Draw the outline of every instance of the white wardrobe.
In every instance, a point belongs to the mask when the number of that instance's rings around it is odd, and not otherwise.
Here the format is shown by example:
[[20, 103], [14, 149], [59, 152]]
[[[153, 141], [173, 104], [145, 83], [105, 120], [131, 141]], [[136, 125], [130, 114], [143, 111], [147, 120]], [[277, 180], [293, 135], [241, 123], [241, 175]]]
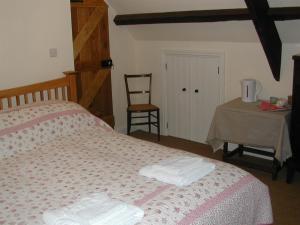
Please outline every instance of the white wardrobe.
[[212, 54], [184, 52], [167, 52], [164, 57], [165, 67], [165, 77], [166, 89], [165, 104], [167, 109], [165, 114], [167, 131], [168, 135], [190, 140], [203, 143], [205, 142], [210, 125], [216, 106], [222, 103], [223, 99], [224, 86], [223, 63], [223, 58], [222, 54]]

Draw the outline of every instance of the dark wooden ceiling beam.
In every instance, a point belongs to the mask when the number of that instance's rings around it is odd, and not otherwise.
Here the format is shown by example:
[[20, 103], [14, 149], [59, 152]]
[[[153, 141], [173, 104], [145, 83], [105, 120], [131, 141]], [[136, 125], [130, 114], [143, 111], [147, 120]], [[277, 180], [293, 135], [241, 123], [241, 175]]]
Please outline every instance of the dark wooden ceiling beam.
[[[252, 20], [248, 9], [244, 8], [240, 8], [238, 9], [230, 9], [208, 10], [182, 11], [174, 12], [151, 13], [135, 14], [131, 14], [117, 15], [114, 20], [116, 25], [127, 25], [148, 24], [171, 23], [185, 23], [208, 22], [235, 21], [244, 20]], [[268, 15], [274, 20], [291, 20], [300, 19], [300, 7], [282, 7], [278, 8], [270, 8], [268, 11]]]
[[273, 20], [279, 21], [286, 20], [295, 20], [300, 19], [300, 7], [282, 7], [280, 8], [270, 8], [268, 12], [268, 15], [273, 18]]
[[281, 60], [282, 48], [282, 43], [273, 19], [268, 15], [269, 5], [267, 0], [245, 0], [246, 4], [248, 8], [254, 24], [259, 37], [266, 55], [273, 74], [275, 80], [280, 81]]
[[281, 59], [282, 45], [274, 20], [291, 20], [300, 19], [300, 7], [292, 7], [270, 8], [267, 0], [245, 0], [248, 8], [230, 9], [208, 10], [185, 11], [154, 13], [133, 14], [117, 15], [114, 19], [115, 25], [127, 25], [150, 24], [173, 23], [188, 23], [211, 22], [234, 21], [249, 20], [253, 20], [256, 29], [260, 39], [269, 63], [274, 77], [278, 82], [280, 79]]
[[186, 23], [209, 22], [229, 21], [238, 20], [251, 20], [248, 9], [242, 8], [244, 9], [231, 9], [209, 10], [187, 11], [170, 12], [154, 13], [135, 14], [117, 15], [114, 20], [116, 25], [127, 25], [148, 24], [171, 23]]

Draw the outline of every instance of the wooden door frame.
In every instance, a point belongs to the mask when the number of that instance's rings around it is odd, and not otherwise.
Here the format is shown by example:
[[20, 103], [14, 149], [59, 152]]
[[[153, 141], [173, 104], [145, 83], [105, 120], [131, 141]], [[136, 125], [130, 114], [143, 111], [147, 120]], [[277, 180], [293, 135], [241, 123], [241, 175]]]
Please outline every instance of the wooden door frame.
[[168, 106], [167, 108], [168, 102], [167, 96], [168, 91], [167, 78], [167, 71], [165, 66], [167, 62], [167, 56], [170, 55], [182, 55], [205, 56], [212, 56], [219, 57], [220, 61], [219, 72], [220, 77], [219, 81], [220, 95], [220, 104], [224, 103], [225, 99], [225, 52], [210, 50], [200, 50], [178, 49], [163, 49], [161, 53], [161, 63], [162, 85], [163, 89], [162, 96], [162, 107], [161, 132], [162, 134], [168, 136], [169, 134], [167, 126], [168, 116]]

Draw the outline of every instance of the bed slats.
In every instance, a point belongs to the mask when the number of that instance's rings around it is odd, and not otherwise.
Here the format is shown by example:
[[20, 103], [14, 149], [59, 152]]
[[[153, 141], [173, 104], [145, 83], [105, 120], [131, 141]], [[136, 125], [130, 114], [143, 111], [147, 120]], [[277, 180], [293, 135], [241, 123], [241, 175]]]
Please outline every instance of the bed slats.
[[51, 100], [52, 99], [51, 90], [49, 89], [48, 88], [47, 93], [48, 100]]
[[76, 79], [77, 72], [65, 72], [66, 77], [58, 79], [44, 82], [26, 86], [20, 87], [4, 90], [0, 90], [0, 110], [8, 108], [12, 108], [16, 106], [24, 105], [39, 101], [56, 100], [67, 100], [77, 102], [77, 98]]
[[12, 106], [12, 100], [10, 96], [9, 98], [7, 98], [8, 103], [8, 107], [11, 108]]
[[26, 94], [24, 95], [25, 103], [26, 104], [30, 103], [29, 102], [28, 94]]
[[16, 96], [16, 102], [17, 106], [20, 106], [20, 96]]
[[44, 101], [44, 95], [43, 91], [40, 91], [40, 97], [41, 101]]
[[32, 94], [32, 98], [33, 102], [36, 102], [36, 93], [30, 93]]
[[65, 88], [62, 88], [62, 99], [65, 100], [66, 100], [66, 92]]
[[59, 99], [59, 95], [58, 88], [57, 88], [53, 91], [55, 91], [55, 100], [58, 100]]

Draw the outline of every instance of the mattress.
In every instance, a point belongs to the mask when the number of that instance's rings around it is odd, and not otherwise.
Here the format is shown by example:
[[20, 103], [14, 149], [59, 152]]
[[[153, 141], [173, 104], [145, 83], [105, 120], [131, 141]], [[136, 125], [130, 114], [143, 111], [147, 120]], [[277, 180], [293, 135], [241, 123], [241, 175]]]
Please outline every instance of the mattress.
[[98, 192], [105, 192], [112, 198], [136, 205], [145, 211], [145, 216], [140, 224], [147, 225], [171, 224], [232, 225], [253, 225], [272, 224], [273, 220], [271, 203], [268, 188], [263, 183], [247, 172], [232, 165], [210, 159], [205, 159], [216, 164], [216, 169], [208, 175], [189, 186], [183, 187], [178, 187], [141, 176], [137, 173], [141, 167], [158, 162], [164, 159], [175, 156], [193, 156], [193, 154], [183, 151], [140, 140], [115, 132], [106, 123], [92, 115], [80, 106], [74, 103], [55, 101], [56, 102], [41, 103], [6, 111], [0, 112], [0, 224], [19, 225], [43, 225], [42, 215], [44, 211], [64, 207], [87, 195]]

